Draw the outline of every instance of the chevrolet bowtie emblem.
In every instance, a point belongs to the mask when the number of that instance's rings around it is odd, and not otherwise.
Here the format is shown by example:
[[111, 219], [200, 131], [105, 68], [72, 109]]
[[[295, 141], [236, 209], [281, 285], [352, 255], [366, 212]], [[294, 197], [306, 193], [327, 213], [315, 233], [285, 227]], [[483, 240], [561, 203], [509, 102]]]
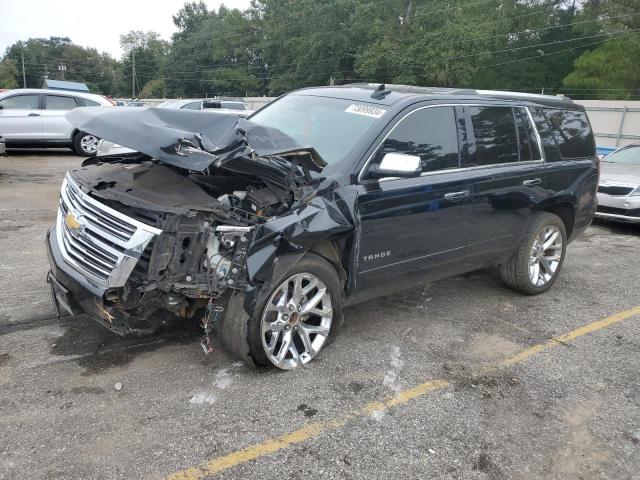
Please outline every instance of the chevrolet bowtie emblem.
[[81, 224], [75, 217], [72, 213], [68, 213], [65, 217], [65, 222], [68, 227], [73, 230], [77, 230], [81, 228]]

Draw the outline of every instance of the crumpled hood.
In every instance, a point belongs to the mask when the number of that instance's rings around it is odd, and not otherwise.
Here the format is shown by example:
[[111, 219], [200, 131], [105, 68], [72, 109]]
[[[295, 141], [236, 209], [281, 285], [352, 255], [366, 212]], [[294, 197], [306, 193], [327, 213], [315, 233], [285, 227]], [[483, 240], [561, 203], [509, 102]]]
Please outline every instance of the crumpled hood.
[[67, 113], [66, 118], [78, 129], [147, 155], [168, 164], [195, 171], [203, 171], [212, 165], [219, 167], [236, 158], [245, 157], [285, 156], [297, 159], [297, 163], [308, 170], [320, 172], [326, 164], [313, 147], [301, 146], [292, 138], [275, 128], [266, 127], [232, 115], [222, 113], [154, 108], [117, 108], [81, 107]]

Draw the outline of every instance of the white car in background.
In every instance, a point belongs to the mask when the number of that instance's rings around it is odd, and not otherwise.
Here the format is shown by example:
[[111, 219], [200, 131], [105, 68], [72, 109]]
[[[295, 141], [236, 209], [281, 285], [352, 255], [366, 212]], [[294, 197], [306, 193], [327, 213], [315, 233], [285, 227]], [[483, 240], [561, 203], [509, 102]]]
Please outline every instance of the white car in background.
[[640, 144], [632, 144], [621, 148], [606, 156], [601, 161], [600, 179], [597, 196], [598, 202], [596, 217], [616, 221], [640, 224]]
[[80, 155], [91, 156], [96, 155], [99, 138], [78, 130], [73, 127], [64, 116], [67, 112], [77, 107], [92, 106], [113, 107], [115, 103], [103, 96], [89, 93], [41, 89], [15, 89], [5, 91], [0, 93], [0, 134], [4, 139], [7, 148], [18, 147], [71, 147]]
[[239, 116], [245, 118], [254, 112], [248, 109], [246, 103], [240, 99], [232, 98], [205, 98], [203, 99], [185, 99], [167, 100], [157, 105], [158, 108], [197, 110], [205, 110], [214, 111], [218, 113], [226, 113]]

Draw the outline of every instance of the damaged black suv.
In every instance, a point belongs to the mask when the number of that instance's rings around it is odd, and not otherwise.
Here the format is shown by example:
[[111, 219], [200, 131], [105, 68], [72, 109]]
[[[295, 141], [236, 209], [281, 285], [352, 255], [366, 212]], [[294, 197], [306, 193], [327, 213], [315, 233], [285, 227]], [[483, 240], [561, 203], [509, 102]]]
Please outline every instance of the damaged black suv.
[[193, 111], [157, 109], [76, 109], [67, 115], [77, 128], [103, 138], [99, 155], [67, 174], [63, 183], [57, 222], [46, 235], [51, 271], [48, 276], [57, 311], [84, 312], [119, 335], [146, 334], [175, 319], [199, 319], [204, 330], [203, 349], [210, 350], [209, 335], [215, 333], [225, 347], [248, 362], [290, 369], [310, 362], [336, 333], [343, 320], [343, 307], [401, 289], [497, 264], [505, 284], [529, 295], [546, 291], [559, 276], [568, 243], [589, 225], [595, 212], [598, 165], [592, 132], [583, 108], [566, 98], [496, 92], [363, 84], [339, 87], [302, 89], [279, 98], [247, 119]]

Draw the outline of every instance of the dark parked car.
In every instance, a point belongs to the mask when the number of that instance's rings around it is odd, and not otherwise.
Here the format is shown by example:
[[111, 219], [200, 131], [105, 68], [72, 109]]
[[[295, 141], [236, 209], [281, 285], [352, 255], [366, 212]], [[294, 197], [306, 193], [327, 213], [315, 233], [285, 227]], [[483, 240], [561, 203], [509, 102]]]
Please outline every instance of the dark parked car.
[[595, 213], [598, 164], [593, 135], [584, 109], [566, 98], [481, 91], [372, 85], [302, 89], [279, 98], [245, 120], [225, 115], [166, 109], [87, 111], [79, 108], [68, 115], [75, 127], [140, 152], [88, 159], [81, 168], [68, 172], [62, 187], [58, 221], [46, 234], [55, 304], [71, 313], [83, 311], [119, 335], [151, 333], [168, 320], [198, 318], [205, 331], [204, 348], [210, 350], [209, 333], [216, 332], [225, 347], [247, 361], [289, 369], [310, 362], [337, 332], [343, 320], [342, 307], [395, 291], [496, 264], [506, 284], [525, 294], [539, 294], [549, 289], [559, 276], [568, 244], [590, 224]]

